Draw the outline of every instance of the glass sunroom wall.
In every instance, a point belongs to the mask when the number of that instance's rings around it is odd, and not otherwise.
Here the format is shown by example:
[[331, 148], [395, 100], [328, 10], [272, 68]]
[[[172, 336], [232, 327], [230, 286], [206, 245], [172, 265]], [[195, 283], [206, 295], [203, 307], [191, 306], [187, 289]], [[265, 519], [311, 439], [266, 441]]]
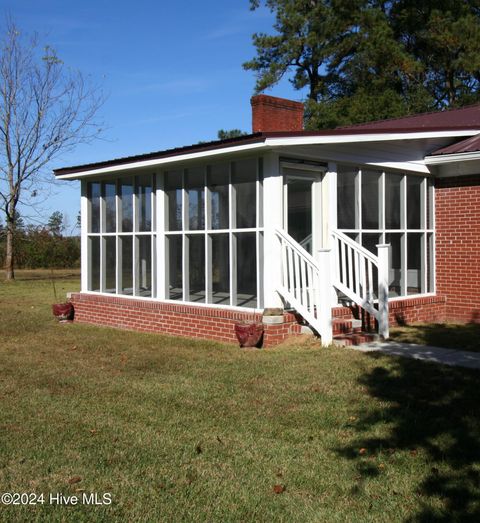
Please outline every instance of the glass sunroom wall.
[[156, 242], [154, 204], [155, 184], [154, 175], [146, 174], [91, 182], [87, 182], [87, 258], [88, 262], [87, 273], [88, 291], [146, 297], [153, 297], [155, 293], [154, 284], [155, 248]]
[[263, 241], [261, 237], [263, 223], [262, 210], [262, 181], [261, 162], [256, 158], [235, 161], [190, 166], [185, 169], [165, 172], [164, 198], [166, 210], [165, 253], [166, 275], [165, 298], [196, 303], [242, 307], [261, 308], [262, 304], [261, 287], [261, 266]]
[[340, 230], [377, 255], [376, 245], [380, 243], [390, 244], [389, 259], [389, 296], [394, 297], [434, 292], [434, 233], [433, 210], [433, 184], [428, 178], [419, 175], [361, 169], [350, 166], [340, 166], [338, 170], [337, 192], [338, 226]]

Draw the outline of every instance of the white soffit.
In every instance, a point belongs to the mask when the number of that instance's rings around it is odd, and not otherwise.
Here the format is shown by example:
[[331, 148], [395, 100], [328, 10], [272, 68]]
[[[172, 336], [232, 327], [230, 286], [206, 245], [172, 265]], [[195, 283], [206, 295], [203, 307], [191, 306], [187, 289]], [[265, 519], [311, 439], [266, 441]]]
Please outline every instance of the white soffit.
[[265, 151], [275, 148], [301, 145], [336, 144], [374, 142], [383, 142], [401, 140], [410, 140], [436, 138], [450, 138], [470, 136], [480, 133], [480, 129], [476, 130], [444, 131], [426, 131], [411, 133], [385, 133], [363, 134], [327, 135], [300, 136], [267, 138], [262, 142], [214, 149], [175, 155], [149, 160], [142, 160], [94, 169], [87, 168], [83, 171], [56, 176], [57, 179], [76, 179], [119, 172], [183, 162], [190, 160], [216, 157], [229, 154], [253, 151]]

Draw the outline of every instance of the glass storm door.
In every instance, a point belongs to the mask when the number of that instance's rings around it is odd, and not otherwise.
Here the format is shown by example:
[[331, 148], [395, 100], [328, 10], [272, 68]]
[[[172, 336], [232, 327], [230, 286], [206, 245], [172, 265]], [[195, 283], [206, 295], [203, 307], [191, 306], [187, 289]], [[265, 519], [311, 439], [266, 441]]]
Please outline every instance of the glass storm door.
[[312, 239], [313, 225], [313, 193], [314, 179], [309, 177], [286, 175], [285, 180], [284, 192], [285, 198], [285, 228], [289, 235], [311, 254], [313, 245]]

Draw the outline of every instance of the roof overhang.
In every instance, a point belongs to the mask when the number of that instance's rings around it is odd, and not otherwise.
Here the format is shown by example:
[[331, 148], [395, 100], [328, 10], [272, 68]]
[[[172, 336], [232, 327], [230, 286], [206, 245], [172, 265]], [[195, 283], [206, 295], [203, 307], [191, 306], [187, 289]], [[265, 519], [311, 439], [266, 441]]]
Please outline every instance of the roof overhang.
[[129, 171], [135, 169], [148, 168], [189, 161], [220, 157], [226, 155], [253, 152], [266, 152], [278, 148], [306, 145], [319, 145], [374, 142], [385, 142], [401, 140], [412, 140], [434, 138], [455, 138], [471, 136], [480, 133], [480, 129], [467, 129], [465, 130], [446, 131], [438, 130], [433, 131], [403, 132], [322, 134], [321, 132], [309, 134], [305, 133], [301, 135], [271, 136], [267, 135], [256, 141], [242, 144], [241, 141], [224, 146], [201, 150], [190, 150], [189, 152], [172, 154], [150, 159], [141, 159], [128, 158], [118, 161], [113, 165], [92, 164], [78, 167], [59, 169], [54, 171], [57, 179], [70, 180]]
[[425, 164], [430, 165], [443, 165], [451, 163], [480, 160], [480, 151], [473, 152], [469, 152], [450, 154], [427, 156], [425, 158]]

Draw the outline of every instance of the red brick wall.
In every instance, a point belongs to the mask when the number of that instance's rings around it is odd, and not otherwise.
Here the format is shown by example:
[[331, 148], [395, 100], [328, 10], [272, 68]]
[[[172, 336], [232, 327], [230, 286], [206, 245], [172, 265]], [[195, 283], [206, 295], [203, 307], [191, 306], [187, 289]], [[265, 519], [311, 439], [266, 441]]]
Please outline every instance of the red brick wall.
[[446, 298], [446, 319], [460, 322], [480, 321], [480, 175], [437, 179], [435, 188], [436, 202], [436, 274], [437, 294]]
[[252, 132], [283, 131], [301, 131], [303, 128], [303, 117], [304, 107], [302, 103], [280, 98], [264, 95], [258, 95], [251, 98], [252, 112]]
[[[212, 308], [187, 305], [157, 302], [149, 300], [123, 298], [123, 297], [77, 293], [72, 295], [71, 300], [75, 309], [75, 321], [140, 331], [162, 333], [178, 336], [216, 340], [226, 342], [238, 343], [234, 331], [235, 323], [241, 321], [262, 322], [262, 315], [258, 313], [233, 311], [228, 309]], [[276, 325], [264, 325], [264, 333], [263, 346], [270, 346], [278, 344], [291, 334], [299, 333], [301, 328], [294, 315], [288, 313], [284, 315], [285, 323]]]

